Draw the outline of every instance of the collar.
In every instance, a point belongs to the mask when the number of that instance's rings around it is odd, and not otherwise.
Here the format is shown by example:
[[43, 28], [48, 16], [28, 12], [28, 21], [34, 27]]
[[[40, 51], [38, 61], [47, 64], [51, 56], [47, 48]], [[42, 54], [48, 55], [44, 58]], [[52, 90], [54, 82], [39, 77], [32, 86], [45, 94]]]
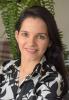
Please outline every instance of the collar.
[[[39, 73], [43, 73], [43, 74], [47, 72], [47, 71], [50, 72], [56, 71], [56, 69], [54, 65], [51, 65], [47, 63], [46, 58], [47, 57], [43, 56], [40, 61], [35, 67], [34, 69], [30, 76], [32, 75], [33, 76], [34, 76]], [[15, 61], [14, 66], [15, 66], [15, 70], [19, 71], [20, 61], [19, 59]]]
[[40, 61], [35, 67], [32, 74], [33, 75], [37, 74], [41, 72], [41, 67], [42, 67], [44, 62], [46, 62], [46, 60], [45, 56], [43, 56]]
[[[43, 56], [40, 61], [35, 67], [31, 75], [35, 76], [33, 75], [40, 73], [41, 69], [41, 67], [42, 67], [44, 62], [46, 62], [46, 58], [47, 57]], [[16, 62], [14, 64], [15, 68], [19, 71], [20, 61], [20, 59], [16, 60]]]

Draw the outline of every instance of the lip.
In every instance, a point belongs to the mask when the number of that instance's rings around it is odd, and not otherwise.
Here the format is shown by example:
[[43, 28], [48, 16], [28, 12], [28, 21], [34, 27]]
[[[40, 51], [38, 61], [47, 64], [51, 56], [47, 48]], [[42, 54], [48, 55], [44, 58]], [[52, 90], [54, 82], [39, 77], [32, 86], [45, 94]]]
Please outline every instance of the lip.
[[26, 51], [32, 54], [36, 53], [37, 49], [29, 48], [25, 48]]

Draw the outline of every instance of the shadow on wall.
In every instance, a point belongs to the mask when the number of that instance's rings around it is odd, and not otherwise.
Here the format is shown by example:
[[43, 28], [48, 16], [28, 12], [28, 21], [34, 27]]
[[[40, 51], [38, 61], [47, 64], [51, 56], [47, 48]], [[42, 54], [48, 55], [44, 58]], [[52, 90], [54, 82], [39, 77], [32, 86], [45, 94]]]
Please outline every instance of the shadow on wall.
[[10, 53], [10, 49], [8, 41], [4, 40], [6, 41], [0, 41], [0, 65], [5, 61], [11, 59], [12, 58], [12, 54]]

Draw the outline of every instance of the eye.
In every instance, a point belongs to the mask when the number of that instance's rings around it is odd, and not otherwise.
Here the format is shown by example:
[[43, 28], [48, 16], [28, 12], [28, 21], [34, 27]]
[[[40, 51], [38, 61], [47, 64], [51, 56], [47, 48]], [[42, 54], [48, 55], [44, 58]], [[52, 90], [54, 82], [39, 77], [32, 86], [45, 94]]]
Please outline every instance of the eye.
[[38, 35], [37, 37], [40, 39], [45, 40], [43, 39], [47, 39], [47, 36], [45, 35]]
[[27, 32], [23, 32], [20, 34], [24, 37], [28, 37], [28, 33]]

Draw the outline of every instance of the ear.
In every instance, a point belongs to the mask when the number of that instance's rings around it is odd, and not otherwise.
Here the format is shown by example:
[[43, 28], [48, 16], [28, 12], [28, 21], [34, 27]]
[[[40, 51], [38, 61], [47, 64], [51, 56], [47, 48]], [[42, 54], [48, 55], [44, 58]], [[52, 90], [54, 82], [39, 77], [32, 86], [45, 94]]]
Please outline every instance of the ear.
[[18, 43], [18, 38], [19, 32], [17, 31], [15, 31], [15, 38]]

